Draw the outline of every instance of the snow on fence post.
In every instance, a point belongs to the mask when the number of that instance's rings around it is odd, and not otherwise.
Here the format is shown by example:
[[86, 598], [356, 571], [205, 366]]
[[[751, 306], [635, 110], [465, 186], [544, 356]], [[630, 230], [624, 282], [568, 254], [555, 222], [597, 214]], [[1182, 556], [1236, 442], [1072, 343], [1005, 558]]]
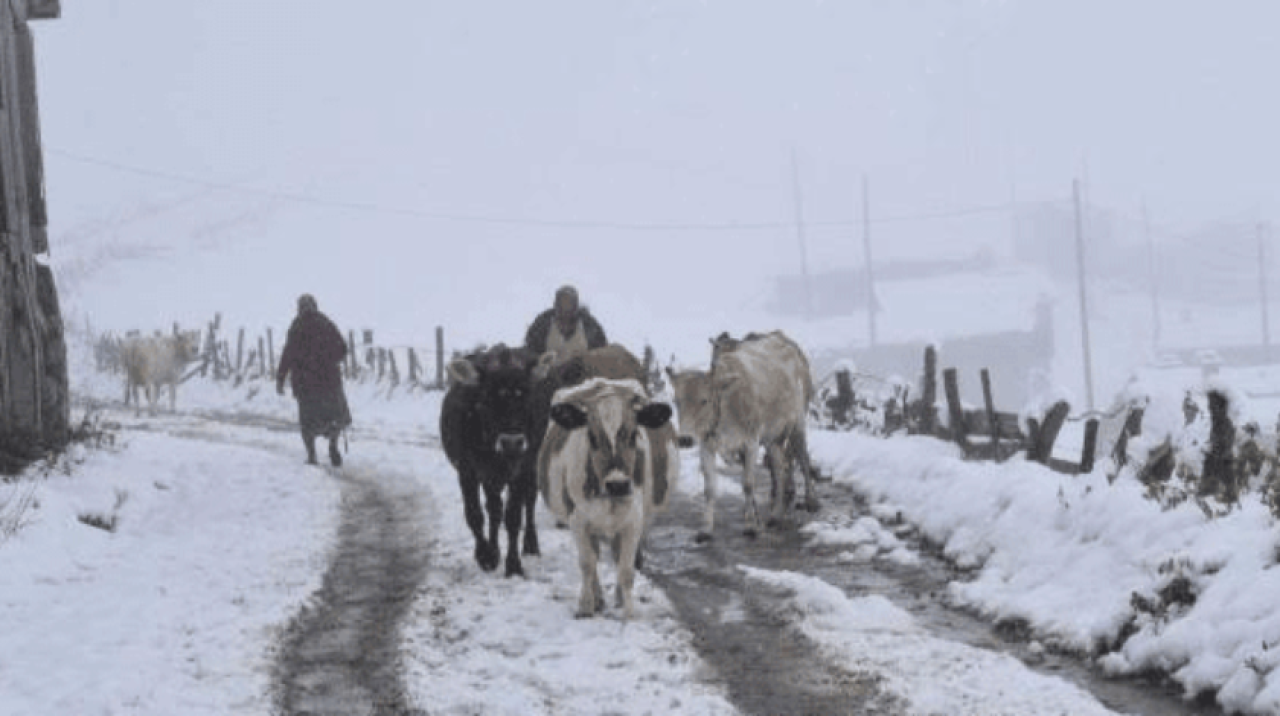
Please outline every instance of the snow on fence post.
[[1128, 462], [1127, 447], [1129, 439], [1141, 434], [1141, 427], [1144, 411], [1143, 407], [1136, 407], [1130, 409], [1123, 427], [1112, 450], [1112, 458], [1117, 469], [1125, 466]]

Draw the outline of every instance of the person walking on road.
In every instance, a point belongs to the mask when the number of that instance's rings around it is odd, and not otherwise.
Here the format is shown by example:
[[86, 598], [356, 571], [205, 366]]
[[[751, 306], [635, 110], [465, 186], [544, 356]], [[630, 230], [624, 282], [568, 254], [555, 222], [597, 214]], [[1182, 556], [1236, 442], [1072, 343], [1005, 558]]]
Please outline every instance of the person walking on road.
[[289, 378], [293, 394], [298, 404], [300, 429], [306, 450], [308, 464], [316, 464], [315, 440], [320, 434], [328, 438], [330, 462], [335, 466], [342, 465], [342, 456], [338, 449], [337, 438], [353, 422], [342, 383], [341, 365], [349, 350], [340, 331], [328, 317], [319, 311], [316, 300], [311, 294], [304, 294], [298, 298], [297, 314], [289, 328], [276, 376], [278, 393], [283, 395], [285, 380]]

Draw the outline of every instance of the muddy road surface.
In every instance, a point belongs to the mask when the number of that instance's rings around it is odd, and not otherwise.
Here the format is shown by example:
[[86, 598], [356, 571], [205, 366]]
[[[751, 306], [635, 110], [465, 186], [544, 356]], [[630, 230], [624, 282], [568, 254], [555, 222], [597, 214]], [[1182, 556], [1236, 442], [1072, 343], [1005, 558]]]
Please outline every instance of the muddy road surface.
[[[722, 481], [715, 539], [705, 544], [694, 544], [695, 528], [701, 524], [701, 500], [677, 492], [668, 513], [658, 520], [649, 536], [645, 574], [663, 588], [692, 632], [702, 657], [714, 667], [736, 706], [747, 714], [859, 714], [881, 716], [905, 713], [906, 706], [884, 689], [877, 674], [852, 672], [819, 656], [815, 648], [773, 606], [773, 596], [748, 587], [739, 564], [769, 570], [798, 572], [818, 577], [854, 596], [881, 595], [911, 614], [928, 631], [939, 638], [1012, 655], [1037, 672], [1061, 677], [1092, 693], [1097, 700], [1116, 712], [1149, 716], [1221, 715], [1212, 704], [1185, 703], [1174, 685], [1133, 679], [1115, 680], [1102, 677], [1077, 656], [1048, 653], [1033, 647], [1025, 632], [1014, 625], [996, 625], [945, 605], [942, 598], [948, 582], [965, 577], [903, 525], [894, 531], [922, 556], [918, 565], [907, 566], [880, 561], [864, 564], [841, 564], [836, 551], [807, 549], [804, 536], [794, 528], [767, 531], [754, 539], [742, 535], [742, 501], [735, 477]], [[846, 486], [825, 483], [818, 485], [824, 512], [858, 516], [870, 514], [859, 496]]]
[[418, 516], [420, 496], [407, 486], [357, 471], [330, 470], [343, 484], [343, 504], [338, 543], [319, 591], [286, 628], [276, 669], [278, 711], [285, 715], [360, 714], [395, 716], [417, 713], [409, 706], [399, 661], [399, 628], [428, 567], [422, 521]]

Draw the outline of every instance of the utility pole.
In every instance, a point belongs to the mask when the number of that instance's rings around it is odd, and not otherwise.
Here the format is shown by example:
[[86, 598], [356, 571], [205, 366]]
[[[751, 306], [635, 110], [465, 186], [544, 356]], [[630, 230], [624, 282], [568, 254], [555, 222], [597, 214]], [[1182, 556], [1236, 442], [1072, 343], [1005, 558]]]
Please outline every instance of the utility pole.
[[869, 344], [871, 348], [875, 348], [877, 344], [877, 331], [873, 263], [872, 256], [869, 190], [869, 178], [864, 174], [862, 185], [862, 199], [864, 238], [864, 257], [866, 277], [866, 299], [869, 333]]
[[799, 246], [802, 276], [805, 319], [810, 320], [813, 316], [813, 309], [810, 276], [808, 267], [806, 243], [803, 216], [803, 206], [801, 186], [799, 176], [798, 161], [796, 152], [793, 147], [791, 155], [796, 228]]
[[1085, 253], [1080, 180], [1073, 181], [1073, 192], [1075, 207], [1076, 249], [1078, 269], [1079, 300], [1084, 372], [1087, 406], [1087, 410], [1094, 411], [1093, 385], [1087, 302]]
[[1154, 240], [1152, 234], [1148, 211], [1144, 200], [1142, 204], [1142, 213], [1145, 237], [1148, 251], [1149, 275], [1153, 330], [1153, 351], [1158, 353], [1162, 336], [1162, 331], [1159, 306], [1159, 278]]
[[1261, 221], [1257, 226], [1259, 281], [1261, 308], [1262, 336], [1264, 355], [1264, 360], [1269, 364], [1271, 355], [1270, 343], [1267, 284], [1266, 253], [1267, 225]]

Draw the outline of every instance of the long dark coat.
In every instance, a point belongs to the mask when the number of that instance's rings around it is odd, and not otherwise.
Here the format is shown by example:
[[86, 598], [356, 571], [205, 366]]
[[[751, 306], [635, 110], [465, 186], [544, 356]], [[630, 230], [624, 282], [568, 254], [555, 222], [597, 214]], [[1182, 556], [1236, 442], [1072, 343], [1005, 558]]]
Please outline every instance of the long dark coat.
[[299, 406], [299, 419], [303, 434], [333, 436], [351, 424], [352, 419], [343, 386], [340, 367], [347, 354], [347, 346], [338, 328], [328, 317], [318, 311], [300, 313], [290, 326], [276, 376], [279, 388], [288, 376], [292, 389]]

